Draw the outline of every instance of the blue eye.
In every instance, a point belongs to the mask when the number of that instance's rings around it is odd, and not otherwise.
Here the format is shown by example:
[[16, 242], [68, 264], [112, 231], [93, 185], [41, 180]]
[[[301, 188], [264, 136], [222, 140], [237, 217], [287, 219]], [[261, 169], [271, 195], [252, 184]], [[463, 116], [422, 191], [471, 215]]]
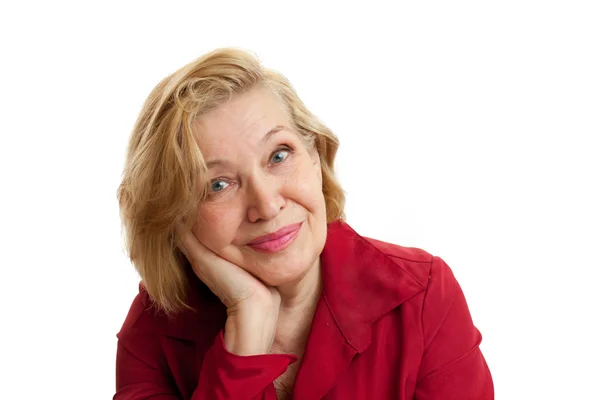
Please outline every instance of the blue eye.
[[286, 159], [289, 154], [290, 150], [283, 149], [274, 153], [272, 157], [271, 156], [271, 161], [276, 164], [279, 163], [280, 163]]
[[211, 191], [213, 192], [217, 192], [221, 191], [226, 188], [228, 184], [225, 182], [221, 180], [217, 181], [215, 181], [211, 183]]

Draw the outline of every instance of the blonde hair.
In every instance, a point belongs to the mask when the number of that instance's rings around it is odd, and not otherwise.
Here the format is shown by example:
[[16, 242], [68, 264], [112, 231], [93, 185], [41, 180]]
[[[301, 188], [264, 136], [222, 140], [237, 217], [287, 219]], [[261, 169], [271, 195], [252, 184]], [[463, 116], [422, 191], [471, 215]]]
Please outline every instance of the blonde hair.
[[264, 68], [253, 54], [239, 49], [225, 48], [213, 51], [195, 60], [161, 81], [152, 91], [145, 102], [130, 137], [122, 180], [117, 192], [127, 249], [130, 258], [141, 277], [143, 285], [156, 306], [169, 315], [190, 307], [186, 302], [188, 286], [184, 264], [187, 262], [176, 246], [175, 224], [180, 221], [189, 229], [193, 224], [199, 203], [205, 198], [207, 188], [202, 178], [207, 168], [191, 128], [193, 120], [224, 103], [234, 96], [258, 87], [265, 88], [275, 95], [289, 114], [294, 129], [309, 144], [316, 146], [321, 162], [324, 195], [328, 222], [344, 218], [344, 193], [334, 174], [334, 160], [339, 144], [337, 137], [306, 108], [287, 79], [278, 72]]

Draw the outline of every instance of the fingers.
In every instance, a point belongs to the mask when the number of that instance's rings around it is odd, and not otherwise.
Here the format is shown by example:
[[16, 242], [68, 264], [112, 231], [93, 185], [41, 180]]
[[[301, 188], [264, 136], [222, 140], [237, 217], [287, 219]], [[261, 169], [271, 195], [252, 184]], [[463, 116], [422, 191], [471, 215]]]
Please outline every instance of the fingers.
[[234, 266], [220, 257], [200, 242], [192, 230], [187, 230], [179, 223], [176, 228], [181, 245], [177, 245], [190, 262], [191, 266], [198, 277], [208, 285], [211, 289], [215, 289], [216, 285], [221, 286], [231, 273], [237, 273], [236, 269], [242, 269]]
[[177, 242], [177, 246], [179, 249], [186, 257], [190, 263], [194, 263], [193, 256], [196, 255], [200, 250], [200, 252], [204, 250], [202, 245], [195, 236], [192, 231], [186, 230], [184, 226], [179, 221], [176, 225], [176, 231], [178, 240]]
[[218, 263], [217, 256], [208, 249], [200, 242], [192, 231], [187, 229], [180, 223], [176, 223], [176, 229], [178, 240], [177, 246], [187, 258], [198, 278], [204, 282], [215, 294], [221, 298], [222, 294], [220, 289], [219, 278], [215, 269], [215, 264]]
[[186, 230], [180, 223], [176, 227], [178, 237], [181, 243], [177, 245], [190, 262], [191, 266], [198, 278], [204, 282], [214, 294], [218, 296], [225, 305], [229, 306], [256, 294], [261, 291], [266, 292], [266, 287], [248, 272], [239, 266], [224, 259], [202, 244], [191, 230]]

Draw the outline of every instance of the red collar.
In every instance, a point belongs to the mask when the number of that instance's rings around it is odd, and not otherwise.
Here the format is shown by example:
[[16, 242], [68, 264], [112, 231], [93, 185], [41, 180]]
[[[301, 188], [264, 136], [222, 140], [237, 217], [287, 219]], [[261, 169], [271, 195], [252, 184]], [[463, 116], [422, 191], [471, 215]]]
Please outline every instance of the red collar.
[[[370, 344], [370, 327], [375, 321], [413, 296], [425, 289], [425, 283], [413, 276], [403, 259], [391, 255], [381, 245], [393, 248], [397, 247], [360, 236], [346, 222], [336, 221], [328, 225], [327, 241], [321, 256], [323, 288], [322, 296], [345, 339], [360, 353]], [[429, 263], [430, 258], [426, 257], [422, 260]]]

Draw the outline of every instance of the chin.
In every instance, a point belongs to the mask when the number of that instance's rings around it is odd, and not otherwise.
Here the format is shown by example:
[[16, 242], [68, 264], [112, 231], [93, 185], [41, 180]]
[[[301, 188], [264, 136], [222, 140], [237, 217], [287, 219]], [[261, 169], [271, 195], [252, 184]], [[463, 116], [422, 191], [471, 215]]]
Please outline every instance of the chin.
[[291, 263], [288, 261], [285, 265], [273, 266], [267, 270], [261, 270], [258, 277], [268, 286], [279, 286], [297, 282], [301, 280], [311, 269], [315, 264], [315, 260], [305, 260], [300, 260]]
[[280, 252], [274, 253], [264, 253], [255, 251], [250, 249], [251, 262], [245, 265], [249, 268], [244, 268], [268, 286], [279, 286], [300, 281], [314, 266], [318, 260], [325, 243], [327, 228], [325, 223], [321, 229], [313, 230], [314, 225], [305, 222], [302, 227], [299, 234], [291, 245]]

